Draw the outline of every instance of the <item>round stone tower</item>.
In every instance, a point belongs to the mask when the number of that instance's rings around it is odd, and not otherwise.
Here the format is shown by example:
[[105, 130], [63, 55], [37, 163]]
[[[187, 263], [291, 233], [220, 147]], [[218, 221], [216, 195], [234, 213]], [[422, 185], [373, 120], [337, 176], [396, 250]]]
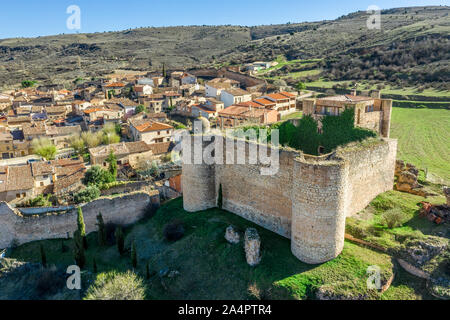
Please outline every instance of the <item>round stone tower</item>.
[[348, 167], [344, 161], [340, 159], [328, 160], [324, 157], [314, 157], [305, 155], [295, 159], [294, 164], [292, 196], [292, 220], [291, 251], [300, 260], [309, 264], [318, 264], [334, 259], [341, 253], [344, 243], [345, 230], [347, 187]]
[[[183, 141], [183, 144], [190, 143], [190, 147], [186, 147], [183, 145], [183, 153], [190, 153], [183, 156], [182, 171], [182, 179], [183, 199], [184, 209], [189, 212], [196, 212], [216, 207], [216, 203], [215, 170], [215, 164], [210, 165], [203, 162], [201, 160], [201, 155], [203, 151], [203, 147], [208, 144], [190, 137], [185, 137], [190, 140]], [[200, 160], [195, 161], [194, 153], [198, 153], [196, 158]], [[196, 150], [198, 146], [202, 146], [199, 150]], [[195, 163], [200, 162], [199, 165]]]

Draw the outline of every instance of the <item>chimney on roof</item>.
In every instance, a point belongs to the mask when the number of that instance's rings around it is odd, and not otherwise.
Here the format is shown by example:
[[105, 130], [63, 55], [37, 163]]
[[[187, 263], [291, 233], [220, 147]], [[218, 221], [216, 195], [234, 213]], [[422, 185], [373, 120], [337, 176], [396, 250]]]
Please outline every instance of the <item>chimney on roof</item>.
[[352, 90], [351, 94], [352, 96], [356, 96], [357, 95], [357, 91], [356, 88]]
[[379, 90], [373, 90], [370, 95], [372, 98], [379, 99], [381, 98], [381, 91]]

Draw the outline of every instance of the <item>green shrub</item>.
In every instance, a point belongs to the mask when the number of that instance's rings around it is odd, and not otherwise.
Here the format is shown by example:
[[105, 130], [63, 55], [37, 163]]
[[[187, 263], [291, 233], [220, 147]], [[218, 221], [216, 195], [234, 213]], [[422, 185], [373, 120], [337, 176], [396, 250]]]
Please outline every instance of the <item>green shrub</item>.
[[96, 199], [101, 196], [100, 195], [100, 191], [98, 187], [94, 185], [87, 187], [83, 190], [79, 192], [74, 195], [74, 201], [76, 204], [85, 203], [89, 202]]
[[384, 224], [390, 229], [392, 229], [402, 225], [403, 224], [404, 216], [402, 211], [398, 208], [394, 208], [385, 212], [382, 217], [383, 219]]
[[123, 273], [114, 272], [102, 273], [98, 275], [93, 285], [90, 286], [84, 299], [85, 300], [145, 300], [145, 286], [143, 280], [134, 273], [130, 271]]
[[63, 274], [57, 270], [44, 269], [38, 279], [36, 285], [35, 289], [39, 299], [43, 299], [46, 296], [52, 295], [57, 293], [62, 288], [64, 288], [65, 280]]
[[83, 179], [83, 183], [87, 186], [89, 186], [94, 185], [98, 187], [102, 185], [103, 184], [111, 183], [111, 182], [115, 181], [115, 177], [109, 172], [103, 169], [99, 166], [93, 166], [85, 173], [85, 177]]
[[178, 220], [176, 220], [171, 223], [166, 225], [163, 232], [165, 238], [169, 241], [177, 241], [181, 239], [184, 235], [185, 230], [184, 229], [182, 222]]
[[120, 255], [123, 255], [125, 251], [124, 244], [124, 236], [123, 231], [121, 227], [117, 227], [114, 234], [116, 241], [117, 247]]

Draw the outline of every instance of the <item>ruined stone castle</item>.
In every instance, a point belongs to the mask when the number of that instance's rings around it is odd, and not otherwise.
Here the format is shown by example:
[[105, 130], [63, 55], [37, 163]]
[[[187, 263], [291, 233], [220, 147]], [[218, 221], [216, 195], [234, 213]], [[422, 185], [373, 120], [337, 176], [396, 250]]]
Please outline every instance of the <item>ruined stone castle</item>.
[[[338, 148], [334, 153], [318, 157], [307, 155], [291, 149], [277, 148], [270, 151], [279, 153], [279, 169], [274, 175], [260, 175], [266, 164], [259, 162], [252, 164], [229, 164], [225, 160], [219, 164], [189, 161], [183, 164], [183, 177], [184, 209], [189, 212], [196, 212], [216, 207], [219, 187], [222, 184], [223, 208], [291, 240], [291, 252], [303, 262], [311, 264], [323, 263], [337, 257], [343, 249], [346, 217], [356, 214], [367, 206], [377, 195], [393, 188], [397, 146], [397, 141], [384, 137]], [[227, 138], [221, 157], [235, 156], [237, 152], [237, 145], [234, 138]], [[194, 140], [189, 138], [190, 148], [183, 148], [184, 156], [193, 158], [195, 146]], [[245, 140], [245, 151], [248, 155], [251, 146], [260, 149], [264, 146]], [[205, 149], [211, 142], [202, 142]], [[212, 136], [213, 141], [218, 136]]]

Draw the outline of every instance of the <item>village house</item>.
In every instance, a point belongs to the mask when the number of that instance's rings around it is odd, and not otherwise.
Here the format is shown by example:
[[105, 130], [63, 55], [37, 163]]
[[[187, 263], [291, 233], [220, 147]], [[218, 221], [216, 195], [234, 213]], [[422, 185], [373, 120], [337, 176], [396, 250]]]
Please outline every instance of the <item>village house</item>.
[[60, 127], [56, 126], [49, 126], [45, 124], [39, 124], [35, 123], [30, 125], [24, 125], [22, 128], [24, 139], [28, 144], [28, 148], [31, 148], [31, 143], [33, 139], [43, 138], [47, 138], [59, 149], [68, 148], [70, 144], [70, 139], [73, 135], [77, 135], [81, 133], [81, 128], [79, 125], [73, 126], [64, 126]]
[[[283, 116], [294, 112], [296, 112], [296, 95], [292, 93], [286, 92], [282, 92], [278, 93], [275, 93], [266, 95], [261, 97], [263, 99], [268, 100], [276, 104], [272, 108], [276, 110]], [[258, 99], [254, 101], [258, 103], [259, 103]]]
[[105, 101], [104, 104], [107, 108], [111, 105], [117, 105], [121, 107], [123, 109], [124, 113], [124, 117], [126, 117], [126, 118], [135, 114], [135, 110], [138, 105], [140, 104], [127, 98], [115, 98]]
[[134, 141], [143, 141], [149, 144], [161, 143], [166, 142], [170, 142], [173, 140], [172, 136], [174, 131], [174, 127], [164, 123], [158, 122], [148, 119], [144, 119], [140, 120], [129, 120], [130, 128], [130, 133]]
[[149, 85], [155, 88], [159, 87], [163, 83], [164, 79], [163, 77], [152, 77], [150, 78], [148, 77], [138, 78], [137, 83], [139, 85]]
[[19, 127], [23, 125], [30, 124], [32, 123], [32, 119], [31, 115], [19, 116], [12, 115], [8, 115], [7, 118], [7, 123], [8, 127]]
[[78, 125], [74, 126], [64, 126], [60, 127], [56, 126], [46, 126], [46, 137], [50, 139], [55, 146], [59, 149], [64, 149], [70, 147], [70, 138], [75, 135], [79, 135], [81, 132], [81, 127]]
[[176, 106], [177, 102], [183, 99], [180, 93], [176, 92], [165, 92], [164, 94], [163, 92], [164, 99], [163, 106], [162, 104], [163, 111], [168, 111], [171, 109]]
[[203, 117], [209, 120], [212, 119], [216, 118], [218, 116], [218, 112], [214, 110], [212, 110], [203, 105], [199, 104], [195, 105], [193, 105], [190, 107], [192, 116], [197, 117]]
[[34, 162], [30, 164], [17, 166], [6, 166], [0, 167], [0, 201], [4, 201], [9, 202], [14, 200], [16, 201], [34, 197], [41, 194], [47, 194], [67, 192], [76, 188], [79, 188], [86, 169], [82, 160], [61, 159], [61, 160], [46, 161]]
[[274, 123], [280, 120], [280, 115], [277, 110], [268, 109], [261, 107], [257, 107], [256, 108], [257, 104], [248, 102], [242, 104], [230, 106], [219, 112], [218, 123], [219, 126], [222, 130], [235, 127], [252, 124], [262, 125], [263, 124], [269, 124]]
[[335, 116], [339, 115], [346, 109], [350, 108], [354, 110], [355, 126], [369, 129], [374, 131], [385, 137], [389, 137], [390, 127], [390, 122], [392, 110], [392, 99], [381, 99], [379, 91], [375, 91], [372, 97], [351, 95], [343, 95], [328, 97], [317, 99], [307, 99], [303, 100], [303, 111], [304, 115], [309, 115], [319, 122], [319, 130], [321, 127], [321, 120], [326, 116]]
[[139, 162], [152, 156], [151, 146], [143, 141], [138, 141], [136, 142], [123, 142], [115, 144], [108, 145], [104, 145], [94, 148], [89, 148], [90, 159], [91, 165], [98, 165], [108, 169], [109, 164], [105, 161], [112, 152], [116, 157], [118, 166], [124, 166], [128, 165], [135, 169]]
[[239, 88], [229, 88], [231, 89], [226, 89], [221, 91], [220, 99], [224, 104], [225, 107], [228, 107], [232, 105], [237, 104], [244, 102], [251, 101], [252, 97], [251, 93]]
[[65, 106], [53, 106], [49, 107], [46, 107], [45, 110], [46, 115], [48, 120], [52, 121], [65, 118], [68, 112], [67, 107]]
[[222, 90], [230, 89], [235, 88], [239, 88], [240, 83], [237, 81], [231, 79], [225, 78], [215, 78], [205, 84], [205, 91], [206, 97], [211, 97], [220, 99]]
[[13, 100], [12, 96], [8, 95], [0, 94], [0, 112], [2, 112], [11, 107], [12, 107], [12, 100]]
[[176, 71], [171, 73], [170, 86], [176, 87], [180, 87], [183, 85], [191, 84], [196, 84], [197, 82], [197, 77], [191, 74], [184, 72], [178, 71]]
[[81, 100], [75, 100], [72, 104], [72, 113], [76, 115], [82, 115], [84, 111], [85, 110], [93, 105], [92, 104], [92, 103], [87, 101]]
[[30, 165], [24, 165], [20, 166], [6, 166], [0, 167], [0, 201], [4, 201], [9, 202], [13, 200], [23, 199], [34, 195], [34, 182], [32, 174]]
[[14, 98], [12, 102], [13, 109], [14, 108], [22, 106], [20, 105], [25, 105], [29, 104], [29, 100], [26, 96], [22, 95], [24, 96], [19, 96]]
[[113, 95], [120, 95], [126, 86], [124, 83], [120, 82], [112, 82], [114, 83], [107, 84], [103, 86], [103, 91], [108, 99], [108, 93], [112, 91]]
[[4, 132], [0, 132], [0, 159], [7, 159], [14, 158], [13, 135], [8, 131], [4, 130], [2, 131]]
[[165, 97], [161, 94], [154, 94], [145, 96], [139, 98], [139, 103], [145, 107], [149, 112], [154, 113], [161, 113], [163, 109], [163, 104], [165, 100]]
[[133, 88], [133, 90], [137, 97], [146, 96], [144, 95], [149, 95], [153, 94], [153, 87], [149, 85], [135, 85]]
[[113, 104], [102, 107], [95, 107], [84, 110], [83, 115], [83, 119], [86, 125], [101, 119], [106, 123], [107, 122], [120, 123], [124, 115], [124, 109], [123, 109], [117, 105], [111, 105]]
[[245, 65], [246, 70], [253, 72], [257, 72], [258, 71], [267, 69], [271, 67], [273, 63], [269, 62], [262, 62], [258, 61], [256, 62], [255, 62]]

